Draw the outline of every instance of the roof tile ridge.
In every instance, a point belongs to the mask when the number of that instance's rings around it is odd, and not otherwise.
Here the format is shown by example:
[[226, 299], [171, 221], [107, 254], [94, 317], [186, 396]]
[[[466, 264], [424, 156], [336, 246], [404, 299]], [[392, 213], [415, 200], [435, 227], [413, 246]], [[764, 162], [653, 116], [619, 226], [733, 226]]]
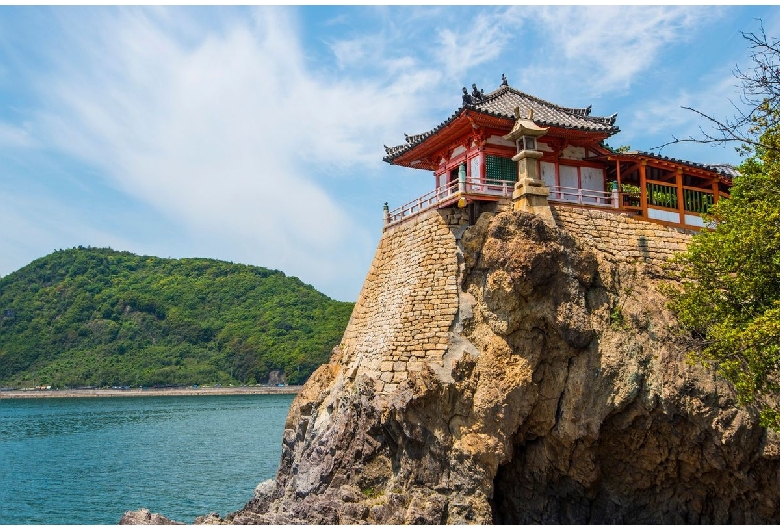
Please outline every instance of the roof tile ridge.
[[608, 116], [590, 116], [592, 105], [583, 108], [571, 107], [565, 107], [526, 93], [512, 87], [503, 87], [517, 95], [551, 107], [566, 113], [586, 120], [607, 125], [613, 125], [616, 117], [618, 113]]
[[478, 102], [480, 103], [484, 103], [489, 101], [493, 101], [506, 92], [515, 90], [513, 88], [507, 85], [501, 85], [496, 89], [489, 93], [484, 96], [485, 97]]
[[544, 99], [532, 95], [513, 88], [514, 87], [509, 87], [511, 91], [518, 95], [567, 113], [576, 115], [579, 117], [585, 117], [577, 112], [585, 113], [589, 107], [583, 108], [563, 107], [563, 106], [556, 104]]
[[[648, 157], [682, 164], [690, 167], [707, 169], [725, 176], [730, 176], [723, 170], [719, 169], [719, 167], [726, 166], [731, 166], [728, 164], [713, 164], [698, 162], [672, 157], [649, 151], [637, 150], [620, 154], [639, 156], [644, 156]], [[732, 165], [731, 168], [736, 169]]]

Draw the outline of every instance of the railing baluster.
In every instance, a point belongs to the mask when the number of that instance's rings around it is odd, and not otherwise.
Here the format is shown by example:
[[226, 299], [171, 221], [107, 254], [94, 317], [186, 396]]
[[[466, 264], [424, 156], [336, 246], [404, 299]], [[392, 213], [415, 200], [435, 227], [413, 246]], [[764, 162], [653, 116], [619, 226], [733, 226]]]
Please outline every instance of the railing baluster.
[[[489, 195], [499, 197], [510, 197], [512, 191], [511, 182], [498, 179], [478, 179], [468, 178], [464, 181], [457, 180], [435, 189], [417, 198], [390, 212], [391, 225], [411, 216], [416, 215], [454, 197], [461, 185], [471, 193]], [[612, 204], [613, 194], [608, 191], [556, 186], [548, 186], [550, 200], [563, 202], [603, 206]], [[697, 212], [706, 208], [702, 194], [693, 190], [684, 190], [686, 206], [690, 205]], [[665, 187], [659, 187], [648, 182], [649, 203], [658, 205], [658, 193], [663, 193]], [[627, 198], [624, 194], [618, 193], [618, 205], [625, 206]]]

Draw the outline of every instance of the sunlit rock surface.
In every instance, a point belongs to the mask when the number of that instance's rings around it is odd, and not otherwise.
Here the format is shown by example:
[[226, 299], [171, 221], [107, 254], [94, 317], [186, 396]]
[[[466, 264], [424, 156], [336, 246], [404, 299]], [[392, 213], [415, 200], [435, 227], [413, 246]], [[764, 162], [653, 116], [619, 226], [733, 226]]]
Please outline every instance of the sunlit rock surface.
[[759, 427], [755, 411], [737, 407], [731, 390], [711, 372], [685, 363], [686, 349], [657, 286], [664, 280], [663, 259], [684, 245], [686, 233], [607, 214], [560, 208], [553, 212], [560, 228], [553, 228], [528, 213], [485, 213], [468, 229], [447, 211], [434, 212], [385, 233], [349, 326], [330, 363], [317, 370], [293, 402], [287, 421], [277, 479], [261, 484], [245, 508], [224, 518], [231, 523], [428, 523], [767, 523], [780, 521], [778, 504], [779, 438]]

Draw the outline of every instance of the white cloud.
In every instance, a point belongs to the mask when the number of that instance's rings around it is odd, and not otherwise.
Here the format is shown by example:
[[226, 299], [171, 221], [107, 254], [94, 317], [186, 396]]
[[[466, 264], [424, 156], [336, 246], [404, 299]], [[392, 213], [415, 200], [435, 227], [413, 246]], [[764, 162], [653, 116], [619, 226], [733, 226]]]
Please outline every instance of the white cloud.
[[695, 26], [701, 27], [705, 23], [718, 15], [718, 7], [703, 9], [699, 6], [646, 6], [636, 7], [618, 6], [566, 7], [553, 6], [541, 9], [533, 19], [541, 30], [545, 38], [537, 43], [545, 49], [546, 64], [544, 68], [536, 68], [527, 78], [537, 75], [576, 78], [579, 85], [585, 86], [591, 95], [625, 92], [639, 76], [657, 62], [665, 46], [687, 40], [688, 35]]
[[[513, 86], [566, 105], [588, 104], [594, 94], [620, 94], [657, 64], [665, 51], [715, 10], [688, 7], [596, 8], [521, 7], [512, 8], [400, 9], [349, 10], [330, 20], [349, 29], [303, 36], [290, 10], [261, 8], [239, 19], [244, 10], [139, 9], [56, 11], [64, 32], [52, 54], [49, 73], [39, 75], [36, 93], [42, 94], [38, 112], [30, 127], [0, 126], [0, 145], [23, 141], [56, 147], [98, 173], [111, 185], [170, 217], [189, 246], [178, 251], [283, 269], [342, 299], [355, 298], [379, 234], [354, 212], [366, 202], [411, 200], [425, 175], [393, 168], [395, 181], [372, 190], [375, 174], [383, 172], [382, 145], [402, 142], [404, 133], [422, 133], [444, 120], [458, 105], [461, 79], [496, 83], [484, 90], [495, 88], [503, 71]], [[650, 100], [642, 124], [664, 113], [664, 105]], [[320, 46], [327, 42], [334, 60], [317, 63], [325, 57]], [[687, 94], [661, 102], [673, 106]], [[307, 40], [318, 42], [313, 49], [301, 49]], [[623, 120], [621, 128], [635, 130]]]
[[369, 234], [338, 202], [339, 170], [348, 166], [380, 164], [382, 140], [420, 110], [409, 94], [427, 85], [433, 73], [425, 70], [399, 74], [388, 85], [381, 82], [324, 79], [307, 70], [292, 23], [280, 10], [259, 10], [254, 21], [237, 21], [222, 33], [206, 32], [195, 45], [179, 42], [165, 24], [174, 17], [158, 17], [134, 10], [99, 22], [103, 30], [79, 44], [78, 53], [67, 55], [85, 57], [80, 63], [62, 63], [53, 77], [45, 79], [50, 110], [39, 117], [48, 139], [64, 151], [99, 167], [114, 186], [155, 206], [202, 236], [204, 250], [229, 243], [241, 259], [294, 274], [344, 299], [357, 296], [353, 275], [364, 275], [365, 258], [379, 234]]
[[481, 13], [474, 18], [470, 17], [462, 22], [468, 22], [453, 30], [449, 28], [439, 30], [438, 34], [439, 48], [436, 55], [443, 66], [445, 75], [453, 79], [461, 79], [469, 69], [492, 60], [499, 56], [510, 39], [510, 32], [507, 26], [519, 21], [513, 17], [508, 17], [505, 12]]
[[735, 81], [733, 77], [724, 78], [718, 83], [702, 84], [702, 90], [693, 93], [689, 88], [680, 88], [678, 92], [652, 101], [641, 106], [635, 110], [629, 118], [627, 129], [634, 130], [643, 135], [674, 131], [677, 136], [693, 134], [694, 129], [698, 131], [698, 123], [702, 123], [702, 119], [698, 115], [682, 107], [693, 108], [712, 116], [716, 116], [722, 119], [733, 113], [734, 109], [729, 102], [727, 94], [734, 92]]

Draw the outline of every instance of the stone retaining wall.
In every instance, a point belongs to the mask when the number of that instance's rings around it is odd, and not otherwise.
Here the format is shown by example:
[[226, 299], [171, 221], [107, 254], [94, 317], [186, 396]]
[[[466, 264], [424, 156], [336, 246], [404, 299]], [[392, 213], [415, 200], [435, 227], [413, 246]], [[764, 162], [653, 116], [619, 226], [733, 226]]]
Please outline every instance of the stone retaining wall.
[[674, 254], [685, 249], [693, 233], [692, 231], [669, 227], [646, 221], [633, 219], [628, 215], [557, 204], [550, 206], [557, 226], [572, 235], [579, 243], [602, 253], [605, 259], [616, 263], [643, 262], [649, 265], [660, 267]]
[[[426, 363], [433, 369], [444, 368], [446, 354], [453, 346], [451, 337], [459, 306], [459, 287], [462, 258], [457, 241], [468, 226], [468, 209], [446, 208], [428, 211], [385, 229], [341, 344], [342, 362], [350, 378], [362, 375], [375, 379], [375, 390], [379, 392], [393, 392], [401, 381], [406, 380], [410, 371], [419, 371]], [[600, 252], [606, 259], [617, 263], [640, 262], [659, 267], [674, 253], [685, 248], [692, 233], [608, 212], [556, 205], [551, 207], [557, 225], [572, 235], [582, 245]], [[500, 212], [511, 209], [511, 202], [485, 204], [471, 215], [478, 215], [484, 211]]]
[[424, 363], [441, 363], [448, 344], [448, 332], [458, 309], [458, 252], [455, 235], [456, 230], [463, 220], [461, 212], [445, 209], [426, 212], [385, 230], [342, 341], [343, 361], [351, 375], [365, 374], [376, 379], [376, 391], [392, 392], [407, 377], [408, 371], [420, 370]]

